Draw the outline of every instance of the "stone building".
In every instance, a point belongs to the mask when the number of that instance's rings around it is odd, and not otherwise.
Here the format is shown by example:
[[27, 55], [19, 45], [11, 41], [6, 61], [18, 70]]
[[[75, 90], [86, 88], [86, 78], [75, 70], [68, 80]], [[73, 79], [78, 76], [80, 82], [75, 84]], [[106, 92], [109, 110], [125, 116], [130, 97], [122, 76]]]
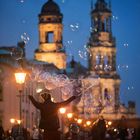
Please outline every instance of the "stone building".
[[[116, 40], [112, 33], [112, 14], [111, 5], [103, 0], [97, 0], [95, 4], [95, 8], [94, 9], [92, 4], [91, 8], [91, 24], [92, 31], [90, 35], [89, 41], [87, 44], [90, 53], [88, 66], [89, 70], [89, 74], [83, 81], [84, 84], [93, 84], [93, 88], [92, 88], [84, 95], [83, 100], [87, 99], [88, 104], [87, 104], [82, 101], [79, 104], [79, 109], [81, 116], [84, 116], [90, 118], [96, 118], [100, 115], [104, 116], [105, 119], [112, 120], [116, 120], [120, 119], [124, 116], [127, 118], [136, 118], [136, 111], [135, 107], [134, 102], [131, 104], [130, 102], [128, 107], [126, 107], [121, 103], [120, 98], [120, 84], [121, 80], [119, 74], [117, 73], [116, 66]], [[94, 82], [98, 79], [98, 84], [97, 82], [94, 86]], [[83, 107], [84, 109], [85, 107], [84, 112], [83, 111]], [[88, 94], [90, 94], [89, 96], [88, 98]], [[94, 78], [97, 77], [98, 75], [98, 78]]]
[[39, 47], [35, 52], [35, 56], [34, 56], [36, 60], [50, 63], [54, 64], [56, 67], [62, 70], [66, 68], [66, 56], [65, 51], [63, 47], [62, 36], [63, 26], [62, 22], [63, 18], [63, 14], [62, 14], [58, 5], [52, 0], [48, 0], [42, 7], [41, 12], [39, 15], [39, 23], [38, 27], [39, 31]]

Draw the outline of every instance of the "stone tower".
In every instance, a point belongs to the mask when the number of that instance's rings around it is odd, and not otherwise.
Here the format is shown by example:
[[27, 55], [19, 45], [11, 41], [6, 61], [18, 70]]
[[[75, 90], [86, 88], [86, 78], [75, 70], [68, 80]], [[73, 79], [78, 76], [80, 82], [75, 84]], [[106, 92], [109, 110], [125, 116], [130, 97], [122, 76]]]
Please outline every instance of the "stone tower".
[[65, 52], [63, 48], [62, 39], [62, 33], [63, 27], [62, 22], [63, 16], [58, 5], [52, 0], [48, 0], [43, 6], [39, 15], [39, 27], [38, 25], [39, 31], [39, 50], [38, 48], [35, 52], [35, 56], [34, 56], [37, 61], [41, 61], [54, 64], [58, 69], [65, 69], [66, 67], [66, 56]]
[[94, 74], [99, 76], [99, 86], [93, 88], [94, 99], [98, 99], [95, 106], [99, 106], [103, 107], [102, 113], [105, 114], [112, 113], [116, 113], [118, 110], [120, 102], [119, 100], [120, 80], [120, 76], [117, 74], [116, 69], [116, 46], [115, 39], [112, 35], [112, 29], [111, 25], [112, 19], [112, 13], [110, 5], [103, 0], [98, 0], [95, 4], [95, 8], [91, 10], [91, 26], [92, 30], [89, 41], [89, 49], [90, 53], [89, 62], [89, 71]]

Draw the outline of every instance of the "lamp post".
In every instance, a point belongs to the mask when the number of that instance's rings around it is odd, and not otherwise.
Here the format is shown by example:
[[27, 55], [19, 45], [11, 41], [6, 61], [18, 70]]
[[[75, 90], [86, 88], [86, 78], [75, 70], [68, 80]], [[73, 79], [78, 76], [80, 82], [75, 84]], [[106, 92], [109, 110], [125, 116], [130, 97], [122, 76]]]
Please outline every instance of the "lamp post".
[[65, 139], [64, 138], [64, 120], [63, 116], [66, 112], [66, 108], [63, 108], [63, 107], [59, 109], [59, 111], [61, 115], [60, 118], [61, 116], [61, 123], [62, 135], [61, 140]]
[[[26, 76], [26, 73], [22, 71], [23, 72], [19, 72], [15, 73], [15, 75], [16, 83], [21, 85], [24, 84]], [[22, 117], [22, 113], [21, 110], [22, 112], [21, 107], [21, 98], [22, 94], [21, 96], [22, 90], [21, 88], [19, 91], [19, 114], [20, 122]]]

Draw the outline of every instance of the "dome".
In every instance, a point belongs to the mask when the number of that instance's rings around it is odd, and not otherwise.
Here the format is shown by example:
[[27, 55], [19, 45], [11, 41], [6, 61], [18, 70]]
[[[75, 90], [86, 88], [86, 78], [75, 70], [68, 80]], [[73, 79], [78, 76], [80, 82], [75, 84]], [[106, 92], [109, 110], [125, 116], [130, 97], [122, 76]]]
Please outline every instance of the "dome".
[[60, 11], [60, 9], [58, 5], [52, 0], [48, 0], [43, 6], [41, 12], [41, 14], [50, 15], [56, 15], [61, 14]]
[[96, 4], [95, 5], [95, 9], [91, 12], [93, 13], [100, 12], [104, 12], [111, 13], [111, 12], [110, 8], [109, 8], [107, 3], [103, 0], [97, 0]]

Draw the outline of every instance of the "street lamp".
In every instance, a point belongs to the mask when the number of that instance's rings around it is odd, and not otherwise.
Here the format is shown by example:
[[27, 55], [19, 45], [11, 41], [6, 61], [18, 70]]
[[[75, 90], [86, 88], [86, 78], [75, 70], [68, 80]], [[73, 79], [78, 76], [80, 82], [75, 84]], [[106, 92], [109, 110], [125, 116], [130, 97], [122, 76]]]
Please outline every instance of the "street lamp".
[[89, 126], [91, 125], [91, 121], [86, 121], [86, 125]]
[[68, 119], [72, 119], [73, 115], [73, 113], [68, 113], [67, 116]]
[[59, 110], [61, 114], [65, 114], [66, 110], [65, 108], [60, 108]]
[[[15, 75], [16, 83], [21, 85], [24, 84], [26, 76], [26, 73], [22, 71], [23, 72], [19, 72], [15, 73]], [[22, 94], [21, 96], [22, 91], [20, 88], [19, 93], [19, 100], [20, 98], [19, 103], [19, 111], [20, 115], [19, 113], [20, 119], [20, 121], [22, 117], [21, 106], [21, 98]]]
[[112, 124], [112, 122], [110, 121], [108, 121], [108, 125], [111, 126]]
[[78, 119], [77, 122], [79, 124], [83, 123], [82, 122], [82, 119]]

